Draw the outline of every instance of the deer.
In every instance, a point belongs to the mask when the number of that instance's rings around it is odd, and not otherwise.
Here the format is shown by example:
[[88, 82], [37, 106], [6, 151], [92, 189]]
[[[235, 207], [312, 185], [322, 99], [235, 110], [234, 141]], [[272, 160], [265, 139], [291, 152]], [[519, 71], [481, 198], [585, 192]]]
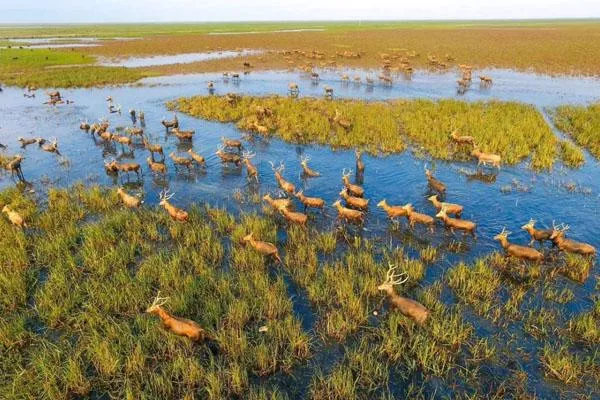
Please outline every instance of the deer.
[[184, 222], [188, 221], [189, 215], [185, 210], [178, 208], [172, 205], [169, 201], [174, 195], [176, 193], [169, 194], [169, 190], [165, 190], [161, 191], [159, 195], [159, 199], [160, 199], [159, 203], [167, 212], [172, 219], [179, 222]]
[[305, 228], [307, 223], [308, 217], [305, 213], [290, 211], [289, 208], [284, 205], [280, 205], [279, 211], [284, 217], [287, 221]]
[[299, 88], [298, 84], [294, 83], [295, 82], [290, 82], [288, 85], [288, 91], [290, 95], [294, 96], [298, 96], [299, 92]]
[[331, 205], [336, 208], [338, 213], [338, 219], [343, 219], [349, 222], [363, 223], [365, 215], [362, 211], [353, 209], [347, 208], [341, 205], [341, 201], [339, 199]]
[[301, 158], [301, 166], [303, 170], [303, 175], [306, 177], [319, 177], [321, 174], [319, 172], [312, 169], [308, 166], [308, 162], [309, 162], [311, 158], [307, 155], [303, 155]]
[[119, 143], [123, 145], [131, 146], [132, 145], [132, 141], [130, 137], [118, 135], [112, 135], [111, 140]]
[[339, 195], [345, 200], [347, 205], [354, 209], [364, 210], [368, 209], [369, 200], [361, 197], [355, 197], [350, 195], [347, 188], [344, 188], [340, 191]]
[[275, 175], [275, 177], [278, 183], [279, 187], [289, 194], [294, 194], [295, 192], [295, 185], [290, 182], [289, 182], [283, 178], [282, 173], [284, 171], [285, 167], [282, 161], [276, 169], [273, 162], [270, 162], [271, 165]]
[[258, 170], [256, 166], [250, 161], [256, 154], [248, 151], [244, 151], [242, 155], [242, 161], [246, 167], [247, 171], [247, 175], [248, 179], [254, 179], [257, 183], [258, 181]]
[[375, 83], [374, 79], [370, 77], [366, 77], [365, 79], [367, 86], [371, 87], [374, 86], [374, 82]]
[[38, 142], [36, 138], [32, 138], [26, 139], [22, 137], [19, 137], [18, 140], [20, 142], [21, 146], [21, 148], [25, 148], [27, 146]]
[[349, 131], [352, 127], [352, 122], [345, 118], [343, 118], [338, 109], [335, 109], [335, 114], [332, 120], [335, 123], [341, 127], [346, 131]]
[[119, 187], [117, 190], [118, 195], [119, 195], [121, 200], [126, 207], [131, 208], [138, 208], [143, 202], [137, 197], [129, 194], [123, 189]]
[[475, 140], [473, 136], [459, 135], [458, 131], [454, 130], [450, 135], [450, 137], [456, 144], [463, 145], [465, 144], [470, 145], [475, 145]]
[[393, 272], [397, 267], [390, 265], [386, 274], [386, 278], [384, 282], [378, 286], [378, 290], [385, 292], [392, 309], [397, 310], [404, 315], [410, 318], [420, 326], [422, 326], [426, 321], [430, 313], [428, 309], [417, 301], [399, 295], [394, 291], [394, 286], [403, 284], [409, 279], [406, 273], [397, 274]]
[[214, 83], [213, 81], [209, 81], [207, 84], [207, 88], [209, 91], [210, 92], [214, 90]]
[[382, 208], [386, 213], [391, 220], [394, 220], [399, 217], [407, 217], [408, 212], [407, 211], [403, 206], [394, 206], [388, 205], [388, 204], [385, 199], [382, 199], [377, 205], [377, 207]]
[[47, 152], [54, 153], [60, 155], [60, 153], [58, 149], [58, 142], [56, 138], [54, 136], [49, 144], [44, 144], [40, 144], [43, 143], [46, 141], [43, 139], [37, 139], [37, 140], [40, 145], [42, 150]]
[[316, 82], [320, 80], [320, 78], [319, 74], [315, 72], [311, 72], [311, 79]]
[[183, 157], [178, 156], [173, 152], [172, 151], [169, 155], [170, 157], [173, 161], [176, 167], [179, 166], [185, 166], [189, 171], [191, 167], [194, 159]]
[[157, 162], [153, 161], [151, 157], [147, 157], [147, 162], [151, 170], [152, 171], [156, 173], [165, 174], [166, 172], [166, 165], [162, 162]]
[[459, 230], [463, 231], [465, 235], [468, 233], [474, 238], [476, 238], [476, 234], [475, 232], [476, 228], [476, 224], [474, 222], [466, 220], [453, 218], [449, 217], [445, 208], [442, 208], [436, 215], [437, 218], [441, 219], [444, 223], [446, 227], [450, 229], [451, 233], [454, 233], [454, 230]]
[[188, 153], [191, 157], [193, 161], [194, 161], [201, 167], [206, 167], [206, 162], [205, 158], [201, 155], [194, 152], [193, 149], [188, 149]]
[[409, 203], [401, 207], [406, 211], [406, 217], [411, 228], [414, 228], [417, 223], [428, 226], [431, 232], [435, 231], [434, 230], [435, 222], [434, 218], [428, 215], [420, 213], [415, 211], [411, 203]]
[[103, 141], [107, 142], [111, 141], [114, 135], [110, 132], [106, 130], [102, 131], [100, 131], [99, 134], [100, 138], [104, 140]]
[[437, 209], [438, 213], [442, 208], [445, 209], [447, 214], [456, 216], [456, 218], [460, 218], [464, 207], [460, 205], [451, 203], [443, 202], [438, 201], [438, 194], [429, 197], [428, 199], [433, 205]]
[[2, 210], [3, 213], [7, 214], [8, 220], [14, 225], [20, 228], [28, 227], [23, 216], [17, 212], [12, 210], [7, 206], [9, 205], [5, 205]]
[[569, 225], [562, 225], [559, 227], [553, 226], [553, 232], [550, 238], [556, 245], [561, 251], [565, 251], [569, 253], [573, 253], [582, 255], [587, 256], [595, 256], [597, 250], [591, 245], [586, 243], [580, 242], [565, 238], [565, 232], [569, 229]]
[[204, 329], [197, 323], [188, 319], [177, 317], [172, 315], [165, 310], [162, 306], [170, 299], [167, 297], [163, 298], [159, 297], [160, 293], [159, 291], [157, 295], [150, 306], [146, 309], [146, 313], [152, 314], [158, 316], [161, 320], [165, 329], [177, 335], [186, 337], [195, 342], [199, 342], [208, 337], [208, 336]]
[[179, 123], [176, 115], [175, 114], [173, 120], [164, 120], [166, 119], [161, 120], [161, 124], [165, 127], [167, 131], [172, 128], [177, 128], [179, 127]]
[[363, 175], [365, 168], [364, 161], [363, 163], [362, 156], [362, 152], [359, 150], [355, 150], [356, 168], [356, 170], [359, 175]]
[[323, 89], [324, 89], [324, 94], [325, 98], [332, 99], [334, 94], [334, 91], [332, 87], [328, 85], [325, 85]]
[[278, 211], [281, 207], [282, 206], [289, 208], [292, 206], [292, 200], [287, 198], [272, 198], [270, 194], [269, 195], [268, 193], [263, 196], [263, 200], [267, 202], [273, 209]]
[[550, 241], [550, 236], [551, 238], [554, 229], [536, 229], [535, 226], [536, 220], [530, 219], [527, 224], [523, 225], [521, 229], [526, 231], [530, 234], [531, 238], [529, 246], [533, 246], [533, 245], [537, 240], [540, 244], [546, 241]]
[[325, 205], [325, 201], [323, 199], [315, 197], [308, 197], [304, 195], [303, 190], [300, 190], [294, 194], [295, 197], [299, 199], [299, 201], [304, 205], [304, 209], [305, 213], [308, 207], [314, 208], [317, 208], [323, 210]]
[[425, 174], [429, 185], [434, 191], [439, 193], [440, 194], [444, 194], [446, 191], [446, 185], [439, 180], [433, 176], [432, 172], [426, 167], [425, 168]]
[[256, 115], [259, 120], [261, 120], [266, 117], [270, 117], [273, 116], [273, 111], [269, 108], [263, 106], [257, 105], [255, 108]]
[[5, 168], [10, 171], [12, 176], [17, 175], [17, 176], [20, 180], [24, 180], [24, 178], [21, 165], [22, 160], [24, 160], [24, 157], [20, 155], [15, 155], [17, 156], [14, 156], [12, 160], [11, 160], [5, 164]]
[[145, 136], [142, 137], [143, 144], [146, 150], [150, 151], [152, 159], [153, 157], [154, 159], [154, 153], [159, 153], [164, 160], [164, 154], [162, 146], [161, 146], [157, 144], [152, 144], [148, 142]]
[[482, 86], [486, 87], [490, 87], [493, 83], [493, 82], [492, 78], [488, 76], [482, 75], [483, 76], [479, 76], [480, 82]]
[[487, 166], [488, 164], [496, 168], [500, 169], [501, 157], [502, 156], [490, 153], [481, 152], [476, 144], [471, 152], [472, 156], [478, 159], [478, 166], [482, 165]]
[[234, 165], [238, 167], [242, 165], [242, 160], [241, 156], [237, 153], [228, 152], [224, 150], [224, 146], [220, 146], [216, 152], [215, 154], [220, 158], [222, 163], [231, 163], [236, 164]]
[[82, 130], [86, 131], [86, 132], [90, 130], [90, 124], [86, 121], [84, 121], [80, 123], [80, 130]]
[[236, 139], [231, 139], [223, 137], [221, 137], [221, 140], [225, 148], [233, 149], [237, 149], [238, 152], [242, 150], [243, 145], [241, 141]]
[[135, 172], [138, 177], [142, 176], [141, 175], [141, 169], [140, 164], [134, 162], [130, 163], [119, 163], [115, 160], [113, 160], [109, 163], [105, 164], [105, 169], [110, 172], [118, 172], [120, 171], [129, 174], [129, 172]]
[[189, 141], [193, 139], [195, 132], [194, 130], [181, 130], [178, 128], [172, 128], [171, 132], [181, 141]]
[[356, 197], [363, 197], [364, 195], [364, 188], [358, 185], [354, 184], [350, 182], [349, 178], [353, 172], [354, 171], [350, 170], [343, 169], [342, 174], [342, 181], [346, 189], [348, 189], [348, 192], [352, 195]]
[[273, 257], [278, 263], [283, 264], [283, 262], [279, 255], [278, 249], [274, 244], [267, 242], [256, 240], [253, 237], [253, 232], [251, 232], [242, 238], [243, 242], [246, 244], [251, 246], [256, 251], [264, 256]]
[[538, 251], [530, 247], [523, 246], [510, 243], [507, 238], [510, 233], [504, 227], [501, 232], [492, 239], [499, 241], [501, 245], [504, 249], [509, 257], [513, 257], [525, 260], [537, 262], [543, 261], [544, 255]]

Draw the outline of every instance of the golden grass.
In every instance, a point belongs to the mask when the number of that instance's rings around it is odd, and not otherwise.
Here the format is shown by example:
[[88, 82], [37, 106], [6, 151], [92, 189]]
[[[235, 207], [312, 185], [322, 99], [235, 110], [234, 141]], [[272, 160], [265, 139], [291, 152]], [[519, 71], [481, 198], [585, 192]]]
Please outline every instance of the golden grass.
[[569, 135], [580, 145], [588, 149], [594, 157], [600, 158], [600, 103], [596, 103], [588, 106], [574, 106], [566, 105], [556, 108], [552, 114], [553, 121], [557, 128], [563, 132]]

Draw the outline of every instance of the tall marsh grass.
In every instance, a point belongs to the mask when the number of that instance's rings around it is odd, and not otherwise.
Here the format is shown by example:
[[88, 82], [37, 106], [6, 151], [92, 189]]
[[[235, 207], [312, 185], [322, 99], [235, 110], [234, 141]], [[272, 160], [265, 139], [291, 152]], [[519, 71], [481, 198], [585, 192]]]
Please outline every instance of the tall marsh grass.
[[600, 159], [600, 103], [595, 103], [588, 106], [582, 106], [566, 105], [557, 107], [551, 114], [554, 123], [559, 130], [569, 135], [581, 146], [589, 150], [593, 156]]

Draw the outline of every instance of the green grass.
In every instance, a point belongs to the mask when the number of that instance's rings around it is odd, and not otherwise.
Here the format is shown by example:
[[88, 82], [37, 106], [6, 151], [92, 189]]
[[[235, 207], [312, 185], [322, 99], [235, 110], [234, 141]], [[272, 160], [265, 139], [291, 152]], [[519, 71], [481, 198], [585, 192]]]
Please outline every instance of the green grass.
[[[428, 100], [404, 100], [385, 102], [369, 102], [349, 100], [327, 100], [308, 98], [293, 99], [285, 97], [243, 97], [233, 105], [229, 105], [224, 97], [208, 96], [188, 97], [171, 103], [170, 107], [197, 117], [224, 122], [236, 122], [241, 129], [250, 130], [257, 124], [267, 127], [271, 135], [293, 143], [309, 143], [328, 144], [335, 148], [361, 148], [373, 154], [389, 154], [403, 151], [410, 142], [417, 151], [424, 151], [435, 158], [445, 160], [472, 160], [468, 150], [454, 145], [449, 137], [450, 132], [456, 129], [462, 134], [474, 136], [482, 151], [496, 153], [502, 156], [502, 163], [512, 165], [529, 158], [532, 169], [540, 170], [552, 168], [558, 156], [558, 142], [538, 111], [532, 106], [517, 103], [483, 102], [472, 103], [453, 100], [432, 101]], [[258, 122], [254, 111], [257, 105], [271, 108], [274, 116]], [[348, 133], [334, 121], [336, 110], [353, 125]]]
[[553, 112], [552, 116], [554, 123], [558, 129], [572, 137], [576, 143], [585, 148], [596, 158], [600, 158], [600, 103], [584, 106], [576, 106], [566, 105], [557, 107]]

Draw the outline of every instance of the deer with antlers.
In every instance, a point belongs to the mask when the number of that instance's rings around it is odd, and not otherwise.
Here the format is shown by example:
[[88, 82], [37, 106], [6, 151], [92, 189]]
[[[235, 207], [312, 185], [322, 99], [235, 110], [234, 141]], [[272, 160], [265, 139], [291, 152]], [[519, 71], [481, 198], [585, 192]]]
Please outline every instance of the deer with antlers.
[[176, 221], [183, 222], [188, 221], [189, 215], [185, 210], [178, 208], [172, 205], [169, 201], [174, 195], [176, 193], [169, 194], [169, 190], [165, 190], [161, 191], [159, 195], [160, 200], [159, 203], [167, 212], [172, 219]]
[[530, 234], [531, 238], [529, 246], [533, 246], [536, 241], [541, 244], [545, 241], [550, 241], [551, 235], [552, 237], [553, 229], [536, 229], [535, 226], [536, 220], [530, 219], [528, 223], [522, 226], [521, 229], [526, 231]]
[[472, 156], [478, 159], [478, 166], [482, 165], [487, 166], [488, 164], [496, 168], [500, 169], [501, 156], [495, 154], [482, 152], [476, 144], [471, 152]]
[[339, 199], [331, 205], [335, 207], [338, 213], [338, 219], [342, 219], [348, 222], [360, 223], [361, 225], [364, 221], [365, 215], [362, 211], [348, 208], [341, 205], [341, 201]]
[[492, 239], [499, 241], [501, 245], [504, 249], [508, 256], [530, 261], [539, 262], [543, 260], [544, 258], [543, 254], [536, 250], [530, 247], [523, 246], [510, 243], [507, 238], [510, 233], [504, 227], [501, 232]]
[[595, 256], [596, 252], [595, 247], [589, 244], [572, 240], [565, 237], [565, 234], [569, 227], [570, 226], [562, 224], [559, 226], [553, 226], [553, 232], [550, 238], [556, 245], [561, 251], [565, 251], [569, 253], [573, 253], [582, 255], [587, 256]]
[[454, 143], [461, 145], [475, 145], [475, 140], [473, 136], [460, 135], [455, 129], [450, 135], [450, 137]]
[[240, 167], [242, 163], [242, 159], [240, 155], [241, 154], [226, 151], [224, 150], [224, 146], [219, 146], [219, 147], [215, 154], [220, 158], [222, 163], [231, 163], [235, 165], [236, 167]]
[[281, 264], [283, 264], [283, 262], [279, 255], [277, 247], [273, 244], [269, 242], [260, 241], [253, 238], [253, 232], [251, 232], [242, 239], [244, 243], [251, 246], [255, 250], [259, 253], [263, 255], [263, 256], [272, 257]]
[[169, 300], [168, 296], [163, 298], [159, 297], [160, 293], [159, 291], [157, 295], [150, 306], [146, 310], [145, 312], [158, 316], [161, 320], [165, 329], [177, 335], [186, 337], [195, 342], [199, 342], [208, 337], [204, 329], [201, 328], [199, 324], [191, 320], [174, 316], [167, 312], [162, 306]]
[[397, 267], [390, 265], [386, 274], [386, 278], [384, 282], [378, 286], [378, 290], [385, 292], [391, 307], [393, 310], [397, 310], [404, 315], [410, 318], [421, 326], [425, 323], [430, 313], [428, 309], [417, 301], [399, 295], [394, 291], [394, 286], [401, 285], [407, 281], [408, 277], [406, 273], [395, 274], [394, 271]]
[[170, 157], [173, 161], [176, 167], [181, 166], [186, 167], [189, 171], [192, 166], [193, 160], [192, 158], [182, 157], [178, 156], [173, 152], [172, 151], [169, 155]]
[[406, 217], [408, 221], [410, 228], [414, 228], [417, 223], [419, 224], [428, 226], [431, 232], [435, 231], [434, 230], [435, 222], [434, 218], [428, 215], [420, 213], [415, 211], [413, 205], [409, 203], [401, 207], [406, 211]]
[[307, 208], [317, 208], [323, 210], [325, 205], [325, 201], [323, 199], [315, 197], [308, 197], [304, 195], [303, 190], [301, 190], [294, 194], [304, 206], [304, 210], [306, 213]]
[[474, 239], [476, 236], [476, 225], [474, 222], [466, 220], [449, 217], [445, 208], [443, 206], [436, 216], [436, 217], [442, 220], [447, 228], [449, 228], [452, 234], [456, 230], [464, 231], [465, 236], [468, 232]]
[[263, 200], [267, 202], [273, 209], [277, 211], [283, 206], [289, 209], [292, 205], [292, 200], [288, 198], [274, 198], [269, 194], [268, 193], [263, 196]]
[[308, 162], [309, 162], [311, 158], [307, 155], [303, 155], [301, 158], [301, 166], [303, 170], [303, 175], [306, 177], [319, 177], [321, 174], [319, 172], [312, 169], [308, 166]]
[[256, 154], [249, 151], [244, 151], [242, 155], [242, 161], [246, 167], [247, 171], [247, 178], [249, 179], [253, 179], [257, 182], [259, 181], [258, 178], [258, 170], [256, 166], [250, 161]]
[[121, 200], [126, 207], [131, 208], [137, 208], [144, 202], [137, 197], [129, 194], [123, 189], [119, 187], [117, 190], [117, 192]]
[[177, 128], [179, 127], [179, 123], [178, 119], [176, 115], [175, 114], [173, 120], [164, 120], [166, 119], [161, 120], [161, 124], [165, 127], [167, 131], [172, 128]]
[[463, 206], [457, 204], [444, 202], [440, 202], [438, 199], [438, 194], [429, 197], [428, 199], [439, 212], [441, 209], [445, 209], [446, 213], [450, 215], [454, 215], [458, 218], [460, 218], [463, 211]]
[[187, 153], [191, 156], [192, 160], [198, 164], [198, 166], [202, 167], [206, 167], [206, 162], [205, 157], [199, 154], [194, 152], [193, 149], [188, 149]]
[[439, 193], [440, 194], [444, 194], [446, 191], [446, 185], [442, 182], [433, 176], [432, 172], [425, 166], [425, 174], [429, 185], [434, 191]]
[[363, 197], [364, 195], [364, 188], [358, 185], [354, 184], [351, 183], [349, 178], [352, 174], [353, 172], [354, 171], [350, 170], [343, 169], [342, 174], [342, 180], [343, 184], [350, 194], [356, 197]]
[[279, 165], [277, 169], [272, 161], [270, 163], [274, 172], [275, 177], [278, 184], [281, 189], [290, 194], [295, 194], [295, 185], [288, 181], [283, 178], [282, 173], [285, 167], [282, 161]]
[[387, 203], [385, 199], [380, 201], [377, 205], [377, 207], [382, 208], [386, 213], [391, 220], [395, 220], [396, 218], [403, 217], [407, 217], [408, 212], [407, 211], [403, 206], [392, 206]]
[[17, 212], [12, 210], [7, 206], [9, 205], [5, 205], [2, 210], [3, 213], [7, 214], [7, 217], [10, 222], [14, 225], [20, 228], [27, 227], [27, 225], [23, 216]]
[[166, 165], [162, 162], [156, 162], [150, 157], [148, 157], [147, 160], [148, 166], [150, 167], [151, 171], [156, 173], [165, 174], [166, 172]]
[[145, 136], [143, 136], [142, 139], [144, 147], [146, 150], [150, 151], [152, 159], [154, 159], [154, 153], [159, 153], [164, 160], [164, 154], [162, 146], [161, 146], [157, 144], [153, 144], [149, 143]]
[[355, 209], [363, 210], [363, 211], [368, 209], [369, 200], [361, 197], [356, 197], [349, 194], [347, 188], [343, 188], [339, 194], [345, 201], [348, 206]]

